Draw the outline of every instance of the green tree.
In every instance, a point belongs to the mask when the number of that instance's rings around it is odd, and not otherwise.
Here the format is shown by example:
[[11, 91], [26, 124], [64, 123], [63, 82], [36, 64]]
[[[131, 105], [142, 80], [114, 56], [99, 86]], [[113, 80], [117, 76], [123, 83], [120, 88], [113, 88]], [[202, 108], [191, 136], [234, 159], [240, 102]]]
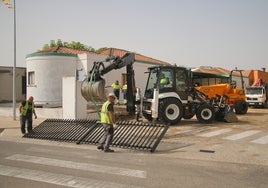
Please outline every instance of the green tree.
[[49, 47], [52, 48], [56, 46], [55, 40], [50, 40], [50, 42]]
[[62, 46], [75, 49], [81, 50], [85, 50], [93, 52], [97, 52], [102, 50], [107, 49], [107, 47], [103, 47], [97, 50], [96, 51], [93, 47], [89, 46], [88, 46], [77, 41], [73, 41], [69, 43], [70, 42], [64, 42], [60, 39], [57, 39], [56, 43], [55, 40], [50, 40], [50, 43], [48, 44], [43, 45], [43, 46], [42, 50], [46, 50], [50, 48], [52, 48], [56, 46]]
[[61, 40], [62, 39], [58, 39], [56, 43], [57, 46], [63, 46], [63, 44]]
[[45, 44], [45, 46], [44, 44], [42, 49], [45, 50], [46, 50], [50, 48], [48, 44]]

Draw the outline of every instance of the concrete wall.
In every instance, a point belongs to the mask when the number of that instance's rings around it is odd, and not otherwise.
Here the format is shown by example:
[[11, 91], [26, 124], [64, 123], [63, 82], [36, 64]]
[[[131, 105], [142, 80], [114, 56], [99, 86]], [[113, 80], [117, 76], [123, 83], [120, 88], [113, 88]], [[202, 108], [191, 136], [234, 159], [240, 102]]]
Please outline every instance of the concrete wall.
[[[13, 101], [13, 67], [0, 67], [0, 102], [9, 102]], [[25, 100], [26, 96], [26, 93], [23, 93], [23, 84], [23, 77], [27, 76], [26, 75], [26, 68], [16, 68], [16, 101], [21, 101]]]
[[[62, 105], [62, 78], [65, 76], [76, 76], [76, 69], [77, 57], [72, 56], [58, 55], [49, 54], [47, 55], [29, 57], [26, 59], [27, 69], [27, 96], [34, 96], [35, 103], [37, 106], [39, 105], [51, 107], [60, 106]], [[35, 77], [34, 84], [29, 84], [29, 73], [34, 71]]]
[[87, 102], [82, 96], [80, 90], [81, 92], [81, 81], [78, 81], [74, 78], [76, 77], [64, 77], [63, 80], [63, 85], [62, 89], [63, 97], [62, 107], [63, 111], [63, 116], [62, 114], [63, 119], [86, 119], [87, 117]]

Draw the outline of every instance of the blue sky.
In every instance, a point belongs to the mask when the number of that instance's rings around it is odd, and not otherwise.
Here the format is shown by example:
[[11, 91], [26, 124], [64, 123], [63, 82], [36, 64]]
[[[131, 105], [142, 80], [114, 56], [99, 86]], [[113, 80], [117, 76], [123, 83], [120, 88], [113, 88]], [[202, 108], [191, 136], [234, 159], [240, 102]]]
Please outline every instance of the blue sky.
[[[260, 69], [264, 67], [268, 70], [268, 0], [137, 0], [133, 1], [123, 0], [16, 0], [17, 63], [18, 67], [26, 67], [25, 56], [38, 50], [45, 44], [58, 39], [68, 42], [77, 41], [94, 48], [109, 47], [124, 49], [174, 64], [190, 67], [209, 66], [226, 68], [230, 70], [236, 67], [240, 69]], [[8, 9], [1, 1], [0, 6], [0, 23], [1, 27], [0, 44], [1, 57], [0, 66], [13, 66], [13, 10]]]

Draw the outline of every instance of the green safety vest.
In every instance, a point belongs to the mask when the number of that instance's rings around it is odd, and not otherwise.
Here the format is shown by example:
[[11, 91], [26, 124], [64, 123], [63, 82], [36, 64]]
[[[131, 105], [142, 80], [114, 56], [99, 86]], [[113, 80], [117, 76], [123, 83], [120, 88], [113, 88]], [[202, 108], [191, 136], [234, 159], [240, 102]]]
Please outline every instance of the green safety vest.
[[112, 123], [109, 117], [108, 112], [108, 106], [110, 103], [111, 102], [107, 101], [102, 105], [101, 114], [101, 123], [110, 124]]
[[[26, 116], [29, 106], [29, 104], [27, 100], [26, 102], [22, 109], [21, 115]], [[34, 109], [34, 103], [32, 103], [31, 105], [32, 113]]]
[[168, 84], [169, 81], [168, 78], [163, 78], [160, 80], [160, 84]]

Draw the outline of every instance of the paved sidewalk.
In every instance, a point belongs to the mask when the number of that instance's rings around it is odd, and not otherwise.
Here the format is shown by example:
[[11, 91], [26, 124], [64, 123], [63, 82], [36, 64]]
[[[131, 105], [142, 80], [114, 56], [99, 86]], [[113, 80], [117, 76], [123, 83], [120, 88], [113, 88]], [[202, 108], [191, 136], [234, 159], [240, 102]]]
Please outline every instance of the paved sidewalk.
[[[19, 117], [16, 118], [16, 120], [13, 120], [13, 117], [9, 116], [0, 116], [0, 137], [11, 138], [17, 139], [22, 137], [22, 134], [20, 130], [20, 124]], [[33, 119], [33, 127], [37, 126], [39, 124], [46, 119], [44, 118], [40, 118], [36, 119]]]
[[[15, 106], [17, 106], [16, 111], [16, 120], [13, 119], [13, 108], [11, 103], [1, 103], [0, 106], [0, 138], [16, 140], [22, 138], [22, 134], [20, 130], [19, 109], [19, 103]], [[62, 113], [62, 108], [37, 108], [36, 111], [38, 117], [37, 119], [33, 119], [33, 128], [38, 125], [46, 119], [51, 118], [60, 118]]]

